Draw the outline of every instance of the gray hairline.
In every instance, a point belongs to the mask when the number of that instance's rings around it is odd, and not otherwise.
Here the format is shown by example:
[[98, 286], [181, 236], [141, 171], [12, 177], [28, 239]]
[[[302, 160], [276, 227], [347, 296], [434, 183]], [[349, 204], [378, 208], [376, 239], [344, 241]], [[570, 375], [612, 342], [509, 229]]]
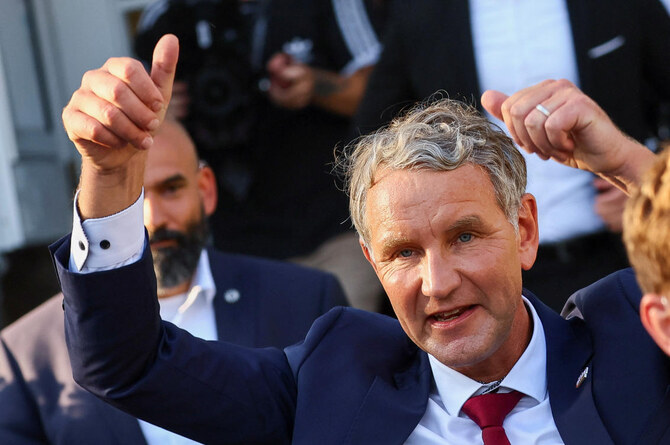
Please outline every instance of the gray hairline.
[[518, 232], [518, 213], [526, 183], [526, 170], [525, 161], [508, 136], [496, 125], [484, 117], [473, 106], [447, 99], [419, 104], [377, 132], [361, 137], [342, 152], [337, 161], [345, 176], [350, 201], [349, 205], [352, 222], [365, 244], [369, 249], [369, 228], [366, 221], [367, 195], [381, 169], [398, 170], [415, 170], [450, 171], [467, 164], [478, 166], [486, 173], [492, 185], [497, 204]]
[[[493, 179], [493, 174], [487, 166], [476, 163], [471, 157], [467, 157], [456, 165], [449, 167], [444, 165], [433, 159], [429, 159], [430, 162], [426, 162], [410, 164], [406, 166], [390, 166], [384, 163], [380, 163], [369, 168], [371, 178], [375, 178], [378, 172], [386, 168], [392, 171], [408, 170], [419, 171], [424, 170], [428, 171], [443, 172], [452, 171], [467, 165], [471, 165], [482, 169], [487, 175], [494, 191], [494, 195], [496, 199], [496, 203], [503, 212], [514, 229], [516, 234], [518, 234], [518, 214], [524, 191], [516, 197], [510, 208], [506, 209], [501, 198], [502, 194], [497, 192]], [[361, 188], [362, 193], [360, 197], [362, 201], [358, 208], [359, 218], [360, 222], [364, 227], [360, 228], [356, 227], [359, 237], [363, 242], [366, 247], [370, 250], [369, 240], [365, 238], [364, 233], [369, 234], [369, 228], [367, 224], [366, 212], [367, 208], [367, 193], [375, 184], [372, 180], [367, 187]], [[350, 207], [355, 206], [352, 202]]]
[[[496, 203], [505, 215], [508, 221], [514, 229], [515, 235], [519, 235], [518, 215], [523, 195], [525, 192], [518, 198], [518, 205], [514, 205], [507, 213], [497, 198], [497, 193], [493, 190], [496, 197]], [[490, 177], [491, 173], [483, 166], [475, 163], [470, 160], [466, 160], [457, 166], [451, 169], [441, 168], [432, 168], [432, 166], [425, 165], [418, 168], [416, 166], [403, 168], [393, 169], [394, 171], [403, 170], [413, 170], [417, 171], [421, 170], [434, 171], [452, 171], [466, 165], [471, 165], [479, 167], [484, 170], [491, 181], [491, 185], [493, 188], [493, 183]], [[374, 260], [373, 250], [368, 239], [367, 241], [361, 232], [357, 227], [357, 233], [359, 238], [359, 242], [368, 250], [371, 260]], [[362, 223], [366, 226], [366, 230], [369, 232], [364, 214], [367, 208], [367, 197], [364, 202], [360, 207], [362, 211], [361, 214]], [[376, 172], [384, 168], [386, 166], [382, 164], [376, 166], [372, 174], [374, 178]], [[372, 184], [364, 190], [364, 196], [375, 185]]]

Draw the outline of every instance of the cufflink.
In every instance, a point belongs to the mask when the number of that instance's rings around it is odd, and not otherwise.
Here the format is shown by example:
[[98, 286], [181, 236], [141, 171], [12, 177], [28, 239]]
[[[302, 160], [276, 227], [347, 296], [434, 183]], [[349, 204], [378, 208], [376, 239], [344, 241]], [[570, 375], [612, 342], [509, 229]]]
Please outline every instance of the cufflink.
[[78, 270], [82, 269], [87, 258], [89, 253], [89, 245], [88, 240], [84, 234], [80, 227], [78, 228], [75, 224], [71, 237], [71, 241], [73, 245], [71, 248], [71, 253], [73, 257], [75, 266]]
[[589, 367], [587, 366], [582, 372], [579, 376], [577, 380], [576, 385], [575, 387], [578, 388], [582, 385], [587, 378], [588, 376], [589, 371]]

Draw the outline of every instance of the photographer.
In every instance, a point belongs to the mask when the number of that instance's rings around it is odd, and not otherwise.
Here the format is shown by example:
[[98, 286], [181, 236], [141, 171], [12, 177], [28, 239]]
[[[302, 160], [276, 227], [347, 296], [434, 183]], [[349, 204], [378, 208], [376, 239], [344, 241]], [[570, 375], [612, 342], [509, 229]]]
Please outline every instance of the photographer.
[[[341, 193], [331, 172], [333, 147], [346, 141], [350, 121], [381, 49], [377, 35], [383, 16], [383, 3], [374, 1], [348, 0], [176, 1], [157, 1], [145, 10], [139, 25], [136, 48], [139, 57], [147, 61], [150, 55], [148, 51], [163, 34], [170, 32], [180, 37], [182, 57], [177, 72], [176, 97], [171, 104], [172, 113], [182, 119], [202, 149], [200, 154], [216, 169], [222, 202], [212, 220], [215, 245], [225, 251], [287, 259], [333, 272], [340, 278], [352, 305], [377, 311], [381, 289], [361, 254], [356, 235], [349, 227], [346, 197]], [[221, 103], [216, 113], [203, 113], [202, 103]], [[203, 77], [234, 80], [202, 82]]]

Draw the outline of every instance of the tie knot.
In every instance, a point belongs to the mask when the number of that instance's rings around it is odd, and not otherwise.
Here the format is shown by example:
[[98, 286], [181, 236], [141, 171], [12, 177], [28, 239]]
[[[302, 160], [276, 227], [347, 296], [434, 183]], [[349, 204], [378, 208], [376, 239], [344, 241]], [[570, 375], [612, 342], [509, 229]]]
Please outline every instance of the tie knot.
[[471, 397], [463, 406], [462, 411], [469, 417], [482, 429], [490, 427], [501, 427], [505, 418], [516, 405], [523, 396], [523, 394], [517, 391], [513, 391], [508, 393], [492, 393]]

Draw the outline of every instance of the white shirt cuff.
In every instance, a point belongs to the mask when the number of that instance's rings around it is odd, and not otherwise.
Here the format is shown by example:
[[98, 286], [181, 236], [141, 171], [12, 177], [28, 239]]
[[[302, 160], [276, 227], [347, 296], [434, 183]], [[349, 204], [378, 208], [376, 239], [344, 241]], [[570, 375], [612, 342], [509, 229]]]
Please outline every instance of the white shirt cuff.
[[82, 222], [76, 205], [78, 196], [75, 196], [73, 216], [69, 269], [73, 272], [85, 273], [116, 268], [135, 262], [142, 256], [145, 240], [143, 220], [143, 190], [138, 199], [129, 207], [115, 214], [106, 217], [89, 219]]
[[377, 44], [367, 49], [364, 53], [360, 54], [348, 62], [340, 71], [340, 75], [345, 76], [349, 76], [363, 68], [374, 65], [378, 62], [382, 49], [382, 45], [378, 43]]

